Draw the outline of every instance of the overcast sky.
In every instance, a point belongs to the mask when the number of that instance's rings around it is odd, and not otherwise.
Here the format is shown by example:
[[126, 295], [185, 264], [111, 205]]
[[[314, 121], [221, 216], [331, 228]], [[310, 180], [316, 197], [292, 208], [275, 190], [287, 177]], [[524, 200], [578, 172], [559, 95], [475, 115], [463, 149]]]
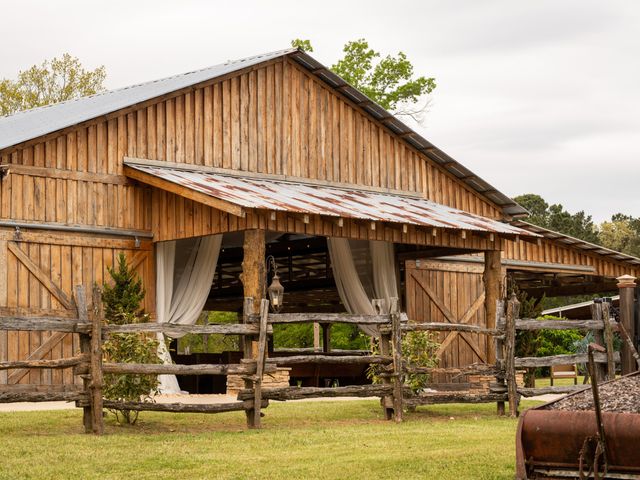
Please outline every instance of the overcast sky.
[[288, 47], [291, 38], [311, 38], [317, 59], [329, 66], [340, 56], [343, 43], [364, 36], [381, 53], [406, 52], [419, 74], [436, 77], [437, 85], [423, 126], [417, 127], [425, 137], [509, 196], [536, 192], [552, 203], [561, 203], [572, 212], [583, 209], [599, 222], [620, 211], [640, 217], [640, 1], [497, 0], [385, 1], [260, 2], [247, 0], [227, 1], [106, 1], [3, 1], [0, 55], [0, 77], [14, 77], [18, 70], [65, 52], [78, 56], [87, 67], [107, 66], [107, 88], [115, 88], [200, 68], [233, 59]]

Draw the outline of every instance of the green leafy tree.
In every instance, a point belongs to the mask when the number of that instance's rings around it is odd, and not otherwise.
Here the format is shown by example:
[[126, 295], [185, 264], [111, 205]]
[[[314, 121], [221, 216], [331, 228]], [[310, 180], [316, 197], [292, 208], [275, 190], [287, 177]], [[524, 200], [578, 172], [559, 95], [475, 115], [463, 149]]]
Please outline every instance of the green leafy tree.
[[[380, 53], [371, 48], [365, 38], [345, 43], [343, 50], [344, 56], [331, 67], [332, 71], [340, 76], [354, 87], [361, 91], [384, 108], [392, 111], [397, 115], [409, 116], [415, 120], [421, 121], [422, 115], [426, 110], [428, 102], [419, 105], [420, 100], [436, 88], [435, 78], [422, 76], [414, 77], [414, 66], [403, 52], [398, 52], [397, 56], [387, 55], [382, 57]], [[313, 51], [310, 40], [295, 39], [291, 42], [292, 46], [299, 48], [304, 51]]]
[[526, 219], [530, 223], [593, 243], [599, 244], [598, 230], [592, 219], [591, 215], [587, 215], [582, 211], [572, 214], [565, 210], [561, 204], [555, 204], [549, 205], [541, 196], [534, 194], [524, 194], [514, 198], [514, 200], [528, 210], [532, 214]]
[[612, 216], [611, 222], [603, 222], [600, 226], [599, 236], [601, 244], [606, 247], [624, 253], [635, 256], [640, 257], [640, 218], [636, 218], [618, 213]]
[[44, 61], [39, 65], [33, 65], [29, 69], [19, 72], [16, 80], [6, 79], [0, 80], [0, 116], [9, 115], [16, 112], [94, 94], [104, 90], [103, 84], [106, 77], [105, 67], [101, 66], [93, 70], [88, 70], [83, 67], [79, 59], [66, 53], [62, 57]]
[[[143, 312], [141, 304], [145, 294], [141, 281], [135, 272], [130, 269], [124, 254], [120, 252], [116, 267], [107, 269], [113, 282], [104, 284], [102, 298], [104, 306], [105, 320], [107, 324], [129, 324], [149, 321], [148, 315]], [[104, 360], [115, 363], [160, 363], [157, 353], [158, 342], [142, 333], [133, 333], [129, 334], [111, 334], [103, 345]], [[152, 401], [158, 382], [156, 375], [141, 375], [105, 374], [104, 379], [104, 394], [107, 399], [122, 402]], [[122, 420], [128, 424], [135, 424], [139, 412], [121, 408], [110, 409], [120, 424]]]

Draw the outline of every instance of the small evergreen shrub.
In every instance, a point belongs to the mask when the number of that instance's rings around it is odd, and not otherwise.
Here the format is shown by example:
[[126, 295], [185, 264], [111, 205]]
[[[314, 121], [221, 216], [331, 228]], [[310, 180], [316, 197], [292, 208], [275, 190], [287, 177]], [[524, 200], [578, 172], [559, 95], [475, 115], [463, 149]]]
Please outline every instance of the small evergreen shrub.
[[[124, 254], [120, 252], [116, 267], [107, 269], [114, 283], [110, 284], [104, 283], [102, 296], [106, 324], [118, 325], [145, 322], [149, 321], [148, 316], [141, 307], [145, 294], [141, 281], [136, 273], [130, 269]], [[144, 333], [129, 333], [125, 334], [112, 334], [103, 344], [103, 355], [105, 361], [116, 363], [160, 363], [157, 353], [158, 342]], [[104, 374], [104, 397], [110, 400], [124, 402], [152, 401], [158, 382], [156, 375], [146, 375]], [[125, 409], [108, 409], [115, 414], [118, 423], [136, 424], [139, 412]]]

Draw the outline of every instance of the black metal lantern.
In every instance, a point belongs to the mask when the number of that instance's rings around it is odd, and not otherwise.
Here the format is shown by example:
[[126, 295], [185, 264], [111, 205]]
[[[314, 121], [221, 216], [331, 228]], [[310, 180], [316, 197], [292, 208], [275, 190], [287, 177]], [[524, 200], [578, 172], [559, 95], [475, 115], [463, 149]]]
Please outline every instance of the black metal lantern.
[[279, 277], [277, 273], [277, 265], [273, 256], [269, 256], [267, 259], [268, 265], [273, 271], [273, 276], [272, 281], [267, 290], [272, 310], [277, 313], [281, 310], [283, 303], [284, 292], [284, 288], [280, 282]]

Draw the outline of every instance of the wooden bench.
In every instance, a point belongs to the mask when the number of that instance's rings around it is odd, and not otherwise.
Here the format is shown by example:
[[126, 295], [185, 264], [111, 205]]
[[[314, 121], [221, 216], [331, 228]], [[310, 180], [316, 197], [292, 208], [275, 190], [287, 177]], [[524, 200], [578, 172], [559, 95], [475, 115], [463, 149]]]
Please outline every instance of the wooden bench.
[[550, 385], [553, 386], [554, 384], [554, 379], [574, 378], [574, 385], [577, 385], [577, 369], [575, 364], [572, 365], [556, 365], [551, 367]]

